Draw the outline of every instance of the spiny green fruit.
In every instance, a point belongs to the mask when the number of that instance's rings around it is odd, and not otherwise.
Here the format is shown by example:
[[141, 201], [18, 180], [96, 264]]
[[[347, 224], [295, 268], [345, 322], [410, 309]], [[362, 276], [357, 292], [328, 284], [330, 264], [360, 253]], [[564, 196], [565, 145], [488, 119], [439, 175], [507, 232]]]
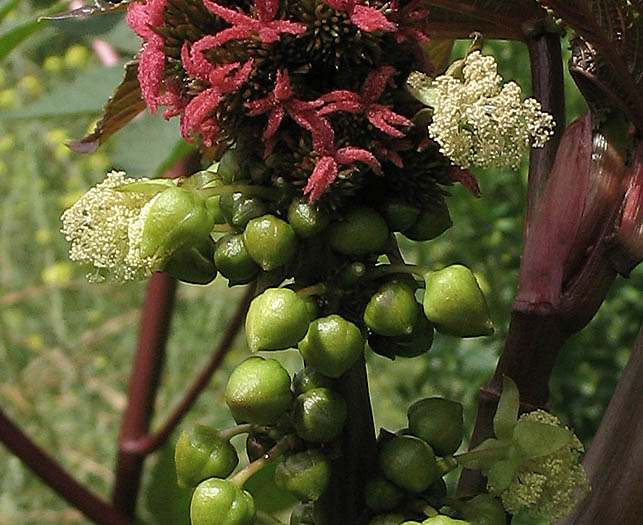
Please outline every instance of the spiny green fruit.
[[244, 231], [244, 242], [250, 255], [264, 271], [268, 272], [285, 265], [292, 260], [295, 254], [297, 245], [296, 237], [293, 228], [286, 222], [272, 215], [268, 214], [249, 221]]
[[277, 360], [253, 356], [244, 361], [234, 369], [229, 378], [225, 391], [225, 400], [233, 416], [237, 422], [246, 422], [258, 424], [274, 424], [286, 411], [291, 404], [290, 376]]
[[332, 388], [334, 384], [334, 380], [318, 371], [318, 370], [311, 367], [305, 367], [296, 373], [292, 382], [292, 388], [295, 395], [297, 396], [314, 388], [324, 387], [327, 388]]
[[313, 205], [298, 199], [294, 199], [288, 209], [288, 221], [297, 235], [302, 238], [308, 238], [312, 237], [324, 229], [328, 225], [329, 221], [328, 215], [320, 211]]
[[501, 502], [496, 498], [488, 494], [480, 494], [466, 502], [462, 511], [463, 518], [477, 525], [503, 525], [507, 522], [504, 508]]
[[425, 315], [435, 326], [437, 330], [446, 334], [462, 337], [474, 337], [493, 334], [493, 327], [485, 298], [472, 272], [465, 266], [455, 264], [437, 271], [428, 272], [424, 277], [426, 285], [423, 303]]
[[228, 279], [231, 285], [240, 284], [244, 284], [252, 280], [260, 271], [259, 267], [248, 253], [244, 243], [242, 234], [229, 234], [220, 238], [217, 242], [214, 251], [214, 261], [217, 268], [222, 275]]
[[404, 497], [404, 493], [401, 489], [381, 475], [375, 477], [370, 479], [366, 484], [364, 490], [364, 497], [366, 506], [370, 509], [376, 512], [381, 512], [390, 511], [397, 507], [402, 501]]
[[363, 319], [367, 327], [377, 334], [385, 336], [407, 336], [412, 333], [419, 311], [418, 305], [412, 288], [407, 284], [401, 281], [393, 280], [382, 285], [370, 299], [364, 311]]
[[329, 227], [328, 233], [330, 246], [333, 251], [345, 255], [364, 255], [381, 253], [385, 248], [389, 235], [389, 229], [383, 217], [373, 209], [366, 207], [356, 207], [348, 212], [343, 221], [333, 223]]
[[420, 213], [420, 209], [410, 204], [397, 200], [391, 200], [385, 204], [383, 210], [385, 218], [391, 231], [399, 232], [407, 229], [414, 225], [416, 222]]
[[410, 492], [419, 493], [425, 490], [441, 476], [436, 463], [435, 455], [431, 447], [424, 441], [414, 436], [405, 435], [394, 437], [382, 445], [378, 458], [378, 464], [380, 469], [388, 479], [400, 487]]
[[452, 226], [452, 221], [446, 203], [443, 202], [434, 208], [422, 211], [413, 225], [406, 229], [402, 230], [404, 236], [412, 240], [419, 241], [426, 241], [434, 239], [443, 233]]
[[316, 319], [310, 323], [307, 333], [298, 344], [298, 348], [307, 365], [319, 370], [322, 374], [335, 378], [340, 376], [352, 366], [363, 352], [365, 342], [358, 327], [354, 324], [338, 315], [333, 314], [326, 317]]
[[313, 501], [318, 499], [324, 491], [329, 483], [331, 471], [330, 463], [324, 454], [314, 448], [297, 453], [288, 455], [276, 467], [274, 479], [277, 486], [289, 492], [302, 501]]
[[306, 334], [310, 320], [308, 308], [305, 301], [292, 290], [287, 288], [269, 288], [252, 300], [247, 313], [245, 325], [247, 341], [252, 352], [267, 350], [279, 350], [295, 346]]
[[321, 443], [333, 440], [340, 434], [343, 428], [347, 413], [346, 403], [340, 394], [330, 389], [321, 387], [312, 389], [297, 396], [293, 404], [291, 416], [297, 435], [304, 440], [315, 443]]
[[190, 508], [191, 525], [252, 525], [255, 519], [256, 511], [254, 501], [251, 495], [227, 480], [216, 478], [209, 478], [200, 483], [193, 492]]
[[463, 421], [463, 412], [462, 405], [457, 402], [437, 397], [418, 400], [409, 407], [408, 412], [409, 429], [411, 433], [429, 443], [437, 455], [446, 456], [455, 453], [462, 441], [464, 432]]
[[183, 487], [193, 487], [206, 478], [213, 477], [226, 478], [238, 464], [238, 457], [235, 449], [228, 440], [222, 438], [217, 430], [203, 425], [196, 425], [192, 432], [182, 431], [175, 446], [175, 460], [178, 484]]

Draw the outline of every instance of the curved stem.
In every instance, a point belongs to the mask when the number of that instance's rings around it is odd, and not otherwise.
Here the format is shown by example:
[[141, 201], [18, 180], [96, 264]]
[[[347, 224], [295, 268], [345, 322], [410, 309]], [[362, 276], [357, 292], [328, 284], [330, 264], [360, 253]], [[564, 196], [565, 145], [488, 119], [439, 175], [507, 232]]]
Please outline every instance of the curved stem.
[[259, 458], [249, 464], [230, 478], [228, 478], [230, 482], [241, 488], [247, 480], [259, 471], [269, 465], [286, 452], [294, 447], [297, 438], [292, 434], [288, 434], [280, 439], [269, 451]]
[[226, 440], [230, 440], [231, 438], [244, 433], [248, 433], [252, 431], [256, 428], [256, 425], [248, 423], [237, 425], [223, 430], [218, 433], [220, 437]]
[[314, 285], [308, 286], [297, 291], [296, 294], [301, 297], [304, 298], [311, 296], [318, 295], [323, 295], [327, 290], [327, 285], [323, 283], [319, 283]]

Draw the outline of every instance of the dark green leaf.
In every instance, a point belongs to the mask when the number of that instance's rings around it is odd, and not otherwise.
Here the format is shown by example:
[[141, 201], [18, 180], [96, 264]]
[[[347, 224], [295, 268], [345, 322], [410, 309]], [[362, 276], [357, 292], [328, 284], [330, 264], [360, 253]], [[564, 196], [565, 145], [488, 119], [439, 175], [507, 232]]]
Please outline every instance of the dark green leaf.
[[114, 93], [109, 99], [103, 111], [103, 116], [91, 134], [79, 140], [69, 143], [70, 148], [77, 152], [92, 153], [112, 135], [124, 126], [145, 109], [146, 105], [142, 98], [137, 76], [138, 62], [134, 61], [128, 63], [125, 68], [125, 76]]
[[572, 435], [570, 431], [562, 427], [557, 427], [544, 423], [522, 419], [516, 425], [514, 431], [514, 439], [525, 458], [530, 459], [550, 454], [558, 450], [569, 443], [572, 439]]
[[490, 468], [498, 461], [505, 458], [510, 450], [510, 444], [493, 438], [489, 438], [467, 453], [460, 456], [456, 456], [459, 464], [466, 468], [476, 470], [486, 470]]
[[507, 376], [504, 376], [502, 393], [499, 400], [497, 409], [493, 420], [494, 432], [497, 438], [501, 440], [511, 440], [518, 416], [519, 408], [519, 394], [518, 389], [514, 381]]

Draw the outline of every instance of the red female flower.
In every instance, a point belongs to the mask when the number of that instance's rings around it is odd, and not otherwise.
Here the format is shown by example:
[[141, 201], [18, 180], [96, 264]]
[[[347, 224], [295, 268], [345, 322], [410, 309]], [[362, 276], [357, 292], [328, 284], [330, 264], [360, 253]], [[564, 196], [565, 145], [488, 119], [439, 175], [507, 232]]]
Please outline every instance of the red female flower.
[[393, 126], [395, 125], [412, 126], [412, 121], [381, 104], [377, 103], [388, 81], [395, 72], [394, 68], [390, 66], [385, 66], [368, 74], [361, 89], [359, 94], [346, 90], [335, 90], [324, 95], [319, 99], [328, 104], [319, 110], [319, 115], [324, 115], [339, 111], [343, 111], [355, 114], [363, 113], [372, 124], [381, 131], [394, 137], [399, 138], [405, 135]]
[[329, 6], [338, 11], [347, 13], [351, 21], [360, 29], [366, 32], [372, 32], [377, 30], [388, 31], [395, 31], [397, 27], [396, 24], [388, 20], [385, 15], [373, 7], [361, 5], [364, 0], [322, 0]]

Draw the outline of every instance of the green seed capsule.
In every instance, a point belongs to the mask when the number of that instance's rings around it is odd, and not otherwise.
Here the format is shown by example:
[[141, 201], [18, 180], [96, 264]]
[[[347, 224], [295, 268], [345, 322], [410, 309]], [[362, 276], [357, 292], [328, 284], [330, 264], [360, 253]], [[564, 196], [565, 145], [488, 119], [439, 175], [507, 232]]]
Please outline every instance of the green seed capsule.
[[249, 221], [244, 232], [244, 241], [249, 254], [261, 267], [265, 271], [270, 271], [285, 265], [292, 260], [295, 254], [297, 245], [294, 231], [288, 223], [272, 215], [265, 215]]
[[324, 491], [329, 483], [331, 471], [330, 463], [324, 454], [314, 449], [304, 451], [286, 456], [276, 467], [274, 479], [277, 486], [289, 492], [302, 501], [313, 501], [318, 499]]
[[376, 512], [383, 512], [392, 510], [398, 506], [402, 501], [404, 497], [403, 491], [394, 484], [381, 475], [378, 475], [367, 482], [364, 489], [364, 497], [366, 506], [370, 509]]
[[462, 513], [463, 518], [468, 521], [477, 525], [504, 525], [506, 522], [506, 517], [503, 505], [498, 499], [488, 494], [480, 494], [465, 503]]
[[256, 511], [254, 501], [251, 495], [227, 480], [216, 478], [209, 478], [199, 484], [193, 493], [190, 508], [190, 515], [191, 525], [252, 525], [255, 519]]
[[358, 255], [379, 254], [384, 250], [389, 236], [389, 230], [384, 218], [373, 209], [366, 207], [357, 207], [348, 212], [344, 221], [334, 223], [330, 225], [328, 233], [330, 246], [333, 251], [345, 255]]
[[412, 333], [418, 314], [419, 310], [413, 289], [408, 285], [400, 281], [390, 281], [381, 286], [377, 292], [370, 298], [363, 315], [363, 319], [367, 327], [379, 335], [390, 336], [407, 336]]
[[293, 200], [288, 210], [288, 221], [299, 238], [309, 238], [315, 235], [324, 229], [329, 223], [328, 215], [318, 210], [315, 206], [297, 199]]
[[435, 455], [431, 447], [424, 441], [414, 436], [405, 435], [394, 437], [382, 445], [378, 458], [378, 464], [380, 469], [389, 480], [405, 490], [416, 493], [423, 492], [441, 476], [436, 463]]
[[315, 388], [297, 396], [293, 404], [292, 411], [292, 422], [298, 436], [307, 441], [315, 443], [321, 443], [333, 440], [341, 433], [347, 414], [346, 404], [341, 395], [327, 388]]
[[218, 240], [214, 250], [214, 261], [217, 268], [221, 274], [229, 280], [230, 285], [243, 284], [249, 282], [256, 277], [260, 270], [259, 266], [253, 260], [248, 253], [244, 243], [242, 234], [228, 234]]
[[411, 433], [427, 442], [439, 456], [447, 456], [455, 453], [462, 441], [464, 432], [463, 421], [463, 409], [460, 403], [442, 398], [434, 397], [419, 400], [412, 404], [408, 410], [409, 429]]
[[222, 438], [217, 430], [203, 425], [196, 425], [191, 433], [184, 430], [178, 438], [175, 449], [175, 460], [178, 484], [183, 487], [193, 487], [205, 479], [211, 477], [226, 478], [238, 464], [238, 457], [235, 449], [228, 440]]
[[393, 200], [388, 202], [384, 205], [384, 216], [391, 231], [400, 232], [409, 228], [415, 224], [420, 214], [420, 209], [402, 201]]
[[443, 202], [435, 208], [422, 211], [414, 224], [407, 229], [401, 230], [406, 237], [412, 240], [419, 241], [426, 241], [434, 239], [443, 233], [452, 226], [452, 221], [446, 203]]
[[225, 400], [233, 416], [237, 422], [246, 422], [258, 424], [274, 424], [286, 411], [290, 406], [291, 401], [290, 380], [288, 373], [279, 362], [273, 359], [264, 359], [258, 356], [253, 356], [242, 362], [230, 375], [225, 392]]
[[298, 343], [298, 347], [307, 365], [319, 370], [322, 374], [335, 378], [340, 376], [350, 368], [362, 354], [365, 342], [358, 327], [340, 316], [335, 314], [326, 317], [317, 319], [310, 323], [305, 337]]
[[310, 321], [309, 310], [304, 299], [298, 296], [294, 291], [287, 288], [269, 288], [252, 300], [247, 314], [245, 326], [248, 345], [252, 352], [267, 350], [278, 350], [293, 347], [306, 335]]
[[452, 265], [438, 271], [430, 272], [425, 275], [426, 288], [423, 302], [425, 315], [435, 326], [437, 330], [444, 333], [461, 337], [474, 337], [493, 334], [493, 327], [485, 298], [472, 272], [467, 267], [460, 265]]
[[334, 380], [315, 369], [310, 367], [306, 367], [295, 374], [292, 384], [293, 393], [297, 396], [314, 388], [324, 387], [327, 388], [332, 388], [334, 384]]

